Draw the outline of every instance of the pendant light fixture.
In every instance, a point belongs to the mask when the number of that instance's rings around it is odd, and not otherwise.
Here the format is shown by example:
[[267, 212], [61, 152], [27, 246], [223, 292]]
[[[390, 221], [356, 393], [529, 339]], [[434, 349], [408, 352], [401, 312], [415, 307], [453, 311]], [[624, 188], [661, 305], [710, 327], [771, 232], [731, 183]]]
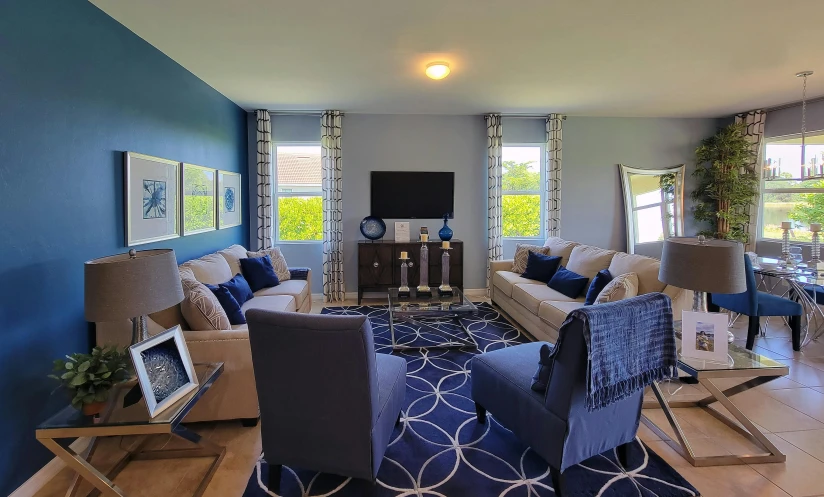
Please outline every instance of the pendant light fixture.
[[803, 172], [806, 165], [806, 149], [805, 145], [806, 125], [806, 101], [807, 77], [813, 75], [813, 71], [803, 71], [796, 74], [796, 77], [803, 78], [802, 101], [802, 111], [801, 134], [801, 166]]

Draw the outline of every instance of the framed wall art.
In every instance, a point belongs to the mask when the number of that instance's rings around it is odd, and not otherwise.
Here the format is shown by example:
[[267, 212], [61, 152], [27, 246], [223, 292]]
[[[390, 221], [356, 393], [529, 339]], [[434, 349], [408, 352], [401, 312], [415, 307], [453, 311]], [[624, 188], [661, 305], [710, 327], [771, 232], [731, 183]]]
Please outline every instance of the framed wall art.
[[126, 247], [177, 238], [181, 236], [179, 187], [180, 181], [180, 163], [169, 160], [127, 151], [124, 155], [124, 185], [125, 241]]
[[188, 235], [217, 230], [217, 211], [216, 192], [217, 170], [210, 168], [184, 163], [182, 167], [183, 203], [183, 234]]
[[143, 395], [150, 415], [153, 418], [198, 387], [198, 381], [190, 355], [180, 326], [176, 326], [153, 337], [131, 346], [129, 350]]
[[241, 174], [219, 170], [217, 174], [218, 178], [217, 196], [218, 200], [218, 229], [222, 229], [242, 225], [242, 219]]

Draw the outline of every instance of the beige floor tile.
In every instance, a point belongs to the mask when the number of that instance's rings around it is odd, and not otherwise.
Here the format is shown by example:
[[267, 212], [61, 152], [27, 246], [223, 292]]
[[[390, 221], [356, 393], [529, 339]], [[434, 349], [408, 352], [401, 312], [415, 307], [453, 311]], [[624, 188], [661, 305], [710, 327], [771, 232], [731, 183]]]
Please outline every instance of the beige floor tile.
[[778, 362], [788, 365], [790, 369], [788, 377], [792, 380], [808, 387], [819, 387], [824, 386], [824, 371], [812, 367], [794, 360], [779, 360]]
[[[662, 409], [645, 409], [641, 412], [669, 437], [675, 439], [675, 432], [671, 427]], [[706, 435], [683, 418], [681, 413], [686, 409], [674, 409], [675, 417], [686, 437], [691, 440], [694, 438], [704, 438]]]
[[681, 418], [685, 419], [692, 426], [701, 431], [707, 438], [712, 439], [714, 443], [724, 448], [732, 454], [744, 454], [756, 452], [763, 452], [762, 448], [715, 417], [711, 414], [699, 408], [693, 408], [689, 409], [681, 409]]
[[788, 432], [778, 434], [781, 438], [785, 440], [814, 457], [824, 462], [824, 430], [810, 430], [806, 431]]
[[787, 456], [787, 463], [781, 463], [750, 465], [753, 469], [794, 497], [806, 497], [824, 492], [824, 462], [817, 459], [777, 435], [768, 435], [769, 439]]
[[659, 436], [643, 423], [640, 423], [637, 435], [642, 441], [647, 442], [656, 441], [661, 440]]
[[766, 390], [793, 389], [796, 388], [804, 388], [804, 385], [794, 381], [789, 378], [785, 376], [773, 380], [755, 388]]
[[810, 388], [801, 388], [797, 389], [789, 389], [768, 391], [767, 395], [803, 413], [820, 421], [824, 422], [824, 394], [816, 391]]
[[765, 428], [770, 432], [794, 431], [812, 429], [824, 429], [824, 424], [817, 420], [792, 408], [760, 391], [754, 389], [738, 394], [732, 398], [734, 404], [746, 416], [756, 424]]
[[824, 357], [812, 357], [805, 356], [801, 357], [794, 358], [795, 360], [801, 363], [814, 368], [820, 370], [824, 371]]

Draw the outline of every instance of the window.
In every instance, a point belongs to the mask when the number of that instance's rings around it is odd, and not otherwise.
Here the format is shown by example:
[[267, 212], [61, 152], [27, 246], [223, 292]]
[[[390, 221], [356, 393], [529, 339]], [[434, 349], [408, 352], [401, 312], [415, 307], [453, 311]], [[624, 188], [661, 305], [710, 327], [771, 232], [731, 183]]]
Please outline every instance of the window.
[[275, 235], [278, 241], [322, 241], [322, 185], [321, 148], [319, 144], [297, 144], [295, 145], [277, 145], [275, 161], [276, 194], [276, 230]]
[[675, 222], [676, 178], [676, 173], [660, 174], [639, 174], [629, 172], [628, 177], [633, 216], [635, 243], [645, 243], [661, 241], [676, 234]]
[[542, 236], [543, 204], [543, 147], [532, 145], [516, 146], [502, 146], [502, 225], [503, 237], [528, 238], [538, 238]]
[[[764, 174], [771, 176], [764, 181], [764, 187], [761, 197], [761, 239], [781, 239], [783, 234], [781, 227], [781, 221], [791, 221], [794, 227], [790, 232], [790, 240], [798, 242], [810, 242], [812, 238], [809, 228], [809, 223], [824, 223], [824, 179], [801, 179], [801, 140], [799, 136], [768, 141], [765, 146]], [[824, 134], [810, 136], [806, 137], [806, 153], [807, 167], [818, 171], [824, 163]]]

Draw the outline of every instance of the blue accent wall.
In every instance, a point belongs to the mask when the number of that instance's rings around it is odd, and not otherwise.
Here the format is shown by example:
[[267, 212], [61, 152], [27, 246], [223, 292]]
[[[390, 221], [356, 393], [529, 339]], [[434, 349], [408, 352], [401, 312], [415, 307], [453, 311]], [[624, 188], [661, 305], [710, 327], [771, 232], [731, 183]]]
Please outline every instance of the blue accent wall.
[[[122, 152], [126, 150], [247, 174], [246, 112], [86, 0], [1, 0], [0, 5], [0, 234], [0, 485], [0, 495], [8, 495], [52, 457], [35, 439], [35, 425], [65, 404], [66, 398], [51, 393], [56, 384], [47, 378], [53, 358], [90, 348], [90, 326], [83, 317], [83, 261], [124, 251]], [[181, 262], [237, 243], [248, 245], [248, 208], [244, 207], [244, 225], [137, 248], [171, 247]], [[244, 188], [243, 199], [248, 199], [248, 188]]]

